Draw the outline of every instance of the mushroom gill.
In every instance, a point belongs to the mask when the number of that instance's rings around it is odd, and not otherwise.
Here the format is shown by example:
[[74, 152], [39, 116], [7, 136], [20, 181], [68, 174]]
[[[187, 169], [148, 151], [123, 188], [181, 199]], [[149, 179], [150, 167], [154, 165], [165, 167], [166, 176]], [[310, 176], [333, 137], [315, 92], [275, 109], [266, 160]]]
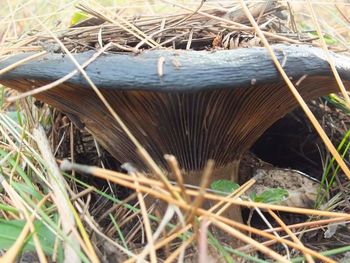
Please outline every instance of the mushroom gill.
[[[133, 134], [161, 167], [167, 169], [163, 154], [174, 154], [182, 168], [187, 174], [184, 179], [189, 183], [198, 184], [201, 180], [199, 174], [208, 159], [215, 160], [217, 171], [213, 176], [214, 180], [224, 178], [236, 180], [235, 165], [242, 154], [246, 152], [267, 128], [297, 106], [297, 102], [289, 91], [264, 48], [249, 48], [211, 52], [205, 51], [146, 51], [140, 55], [126, 54], [104, 54], [86, 68], [88, 74], [126, 124]], [[136, 152], [134, 146], [117, 124], [82, 76], [77, 74], [66, 82], [46, 92], [36, 95], [37, 98], [69, 114], [78, 117], [105, 148], [121, 163], [130, 162], [140, 169], [145, 169], [144, 164]], [[337, 91], [337, 86], [328, 63], [321, 49], [308, 46], [298, 46], [276, 45], [274, 49], [280, 61], [284, 61], [284, 68], [289, 77], [293, 80], [303, 98], [307, 100]], [[22, 92], [47, 84], [62, 77], [76, 68], [67, 56], [59, 54], [49, 54], [42, 58], [33, 60], [7, 73], [0, 76], [0, 83]], [[332, 55], [338, 70], [346, 85], [349, 86], [350, 76], [350, 59], [336, 54]], [[0, 62], [1, 69], [32, 54], [21, 54], [9, 58]], [[92, 51], [73, 55], [81, 64], [93, 55]], [[160, 58], [165, 61], [160, 75], [158, 66]]]

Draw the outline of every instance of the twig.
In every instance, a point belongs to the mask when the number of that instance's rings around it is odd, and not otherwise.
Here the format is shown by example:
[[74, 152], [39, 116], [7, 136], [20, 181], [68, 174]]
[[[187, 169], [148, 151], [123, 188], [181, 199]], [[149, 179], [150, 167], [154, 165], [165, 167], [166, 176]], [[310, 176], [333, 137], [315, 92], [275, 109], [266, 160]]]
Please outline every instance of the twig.
[[[295, 235], [285, 224], [276, 214], [276, 213], [271, 210], [271, 209], [268, 209], [269, 214], [273, 217], [276, 221], [284, 230], [291, 238], [296, 244], [298, 244], [302, 246], [304, 246], [303, 244]], [[313, 263], [315, 262], [311, 256], [310, 255], [310, 254], [303, 252], [308, 263]]]

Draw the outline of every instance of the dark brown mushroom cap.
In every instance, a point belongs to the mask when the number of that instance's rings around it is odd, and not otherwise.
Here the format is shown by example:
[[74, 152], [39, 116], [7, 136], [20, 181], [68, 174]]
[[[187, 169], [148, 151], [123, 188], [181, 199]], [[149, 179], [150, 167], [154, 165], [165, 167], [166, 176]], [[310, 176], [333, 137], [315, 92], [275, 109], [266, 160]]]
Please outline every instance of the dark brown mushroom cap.
[[[242, 87], [251, 87], [253, 82], [257, 85], [275, 82], [281, 80], [280, 76], [265, 48], [244, 48], [232, 50], [210, 51], [193, 51], [175, 50], [146, 51], [138, 55], [126, 53], [102, 55], [94, 62], [86, 68], [86, 72], [98, 87], [116, 90], [145, 90], [168, 92], [193, 91]], [[323, 50], [312, 46], [280, 45], [274, 45], [274, 50], [280, 62], [285, 61], [284, 68], [287, 74], [295, 80], [306, 74], [312, 76], [330, 75], [331, 71]], [[74, 70], [75, 66], [66, 55], [58, 54], [51, 54], [25, 64], [0, 77], [2, 79], [26, 78], [52, 81], [58, 79]], [[350, 58], [332, 53], [332, 57], [336, 62], [337, 68], [342, 78], [349, 80]], [[0, 62], [0, 68], [3, 68], [34, 53], [24, 53]], [[66, 82], [76, 85], [89, 86], [81, 75], [76, 75]], [[79, 53], [74, 55], [78, 62], [83, 63], [91, 57], [94, 52]], [[164, 57], [163, 76], [159, 77], [158, 66], [158, 60]]]
[[[214, 159], [218, 166], [226, 166], [245, 152], [268, 127], [295, 107], [297, 103], [277, 71], [265, 48], [244, 49], [216, 51], [184, 51], [176, 50], [146, 51], [139, 55], [129, 54], [113, 54], [103, 55], [87, 67], [86, 71], [130, 129], [159, 164], [164, 164], [163, 154], [170, 153], [175, 155], [183, 168], [189, 171], [201, 169], [208, 159]], [[142, 162], [135, 151], [134, 147], [110, 115], [81, 75], [78, 74], [65, 83], [36, 97], [68, 113], [76, 115], [96, 137], [104, 147], [122, 162], [131, 162], [142, 168]], [[273, 47], [288, 76], [295, 82], [306, 75], [297, 88], [305, 100], [337, 91], [337, 85], [323, 50], [308, 46], [295, 46], [277, 45]], [[46, 84], [62, 77], [76, 68], [67, 56], [60, 54], [50, 54], [42, 58], [34, 60], [0, 76], [0, 83], [21, 91], [25, 91]], [[348, 87], [350, 80], [350, 58], [331, 53], [339, 73]], [[32, 54], [22, 54], [0, 61], [0, 70], [5, 67]], [[73, 55], [81, 64], [92, 56], [92, 52]], [[160, 58], [165, 59], [162, 67], [163, 75], [160, 75], [158, 63]]]

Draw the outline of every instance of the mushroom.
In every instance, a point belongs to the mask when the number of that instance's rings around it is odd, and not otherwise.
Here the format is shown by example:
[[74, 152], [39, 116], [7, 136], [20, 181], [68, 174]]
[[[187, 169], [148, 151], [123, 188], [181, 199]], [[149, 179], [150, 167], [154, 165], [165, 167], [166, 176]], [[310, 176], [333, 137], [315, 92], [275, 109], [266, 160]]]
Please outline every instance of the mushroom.
[[[185, 181], [198, 186], [201, 179], [200, 173], [208, 159], [214, 159], [216, 167], [211, 180], [226, 179], [238, 181], [237, 167], [241, 157], [263, 133], [268, 128], [279, 119], [299, 105], [280, 76], [265, 48], [256, 47], [244, 49], [213, 51], [159, 50], [146, 51], [138, 55], [125, 53], [119, 54], [103, 54], [86, 68], [87, 73], [131, 131], [153, 158], [164, 170], [168, 169], [163, 156], [168, 153], [175, 155], [185, 174]], [[78, 73], [66, 82], [35, 97], [63, 111], [80, 119], [103, 146], [121, 163], [130, 162], [139, 169], [146, 169], [134, 146], [117, 124], [82, 76]], [[275, 45], [273, 47], [286, 72], [295, 84], [303, 98], [307, 100], [337, 91], [337, 85], [323, 50], [311, 46]], [[32, 60], [0, 76], [0, 82], [4, 85], [22, 92], [36, 88], [61, 78], [76, 68], [68, 57], [61, 54], [48, 54], [43, 57]], [[348, 87], [350, 80], [350, 58], [332, 53], [338, 71]], [[33, 54], [25, 53], [0, 61], [0, 70]], [[90, 51], [73, 55], [81, 63], [89, 59], [94, 53]], [[240, 220], [240, 215], [236, 210], [230, 217]]]

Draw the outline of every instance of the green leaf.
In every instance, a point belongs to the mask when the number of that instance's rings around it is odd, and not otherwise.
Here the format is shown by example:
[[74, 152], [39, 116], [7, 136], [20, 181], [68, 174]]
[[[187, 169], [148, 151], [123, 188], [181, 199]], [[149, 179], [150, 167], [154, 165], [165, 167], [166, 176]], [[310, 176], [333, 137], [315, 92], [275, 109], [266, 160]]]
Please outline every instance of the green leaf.
[[220, 180], [217, 180], [213, 182], [210, 186], [210, 188], [216, 191], [220, 192], [225, 195], [231, 193], [240, 187], [239, 186], [237, 183], [236, 183], [232, 181], [224, 179]]
[[[334, 45], [338, 43], [337, 39], [334, 38], [328, 34], [324, 34], [323, 37], [327, 45]], [[319, 36], [317, 32], [318, 31], [310, 31], [312, 32], [308, 32], [312, 35], [317, 37]]]
[[73, 13], [70, 23], [71, 27], [72, 26], [90, 17], [86, 14], [82, 12], [78, 12], [80, 11]]
[[11, 206], [4, 204], [0, 203], [0, 210], [1, 210], [14, 213], [18, 213], [19, 211], [15, 208]]
[[251, 197], [253, 201], [257, 202], [268, 203], [280, 203], [289, 195], [287, 190], [279, 188], [268, 188], [270, 189], [266, 190], [259, 195], [256, 195], [256, 193], [253, 193]]
[[[16, 220], [8, 221], [0, 218], [0, 250], [9, 248], [13, 245], [17, 238], [20, 234], [26, 223], [26, 221], [22, 220]], [[36, 232], [38, 236], [42, 247], [44, 251], [47, 255], [52, 255], [54, 248], [55, 239], [56, 237], [45, 225], [38, 221], [34, 222], [34, 226], [37, 232]], [[30, 234], [26, 241], [22, 250], [24, 252], [32, 252], [36, 251], [36, 250], [32, 236]]]
[[332, 38], [331, 36], [326, 34], [324, 37], [325, 41], [327, 45], [334, 45], [338, 43], [337, 39]]
[[[25, 182], [27, 186], [22, 186], [26, 188], [21, 189], [20, 193], [29, 193], [33, 195], [39, 200], [42, 198], [41, 194], [38, 192], [32, 180], [26, 173], [22, 168], [16, 161], [16, 156], [10, 157], [8, 157], [6, 164], [10, 166], [12, 168], [10, 169], [15, 168], [15, 170], [22, 178]], [[1, 149], [0, 150], [0, 157], [1, 157], [5, 158], [8, 154], [8, 152]], [[13, 182], [14, 186], [17, 187], [15, 186], [21, 187], [20, 183]], [[27, 191], [23, 190], [27, 189]]]
[[129, 250], [128, 247], [127, 243], [123, 234], [118, 224], [112, 215], [113, 214], [109, 214], [111, 220], [116, 229], [120, 239], [121, 239], [123, 245], [125, 249]]

